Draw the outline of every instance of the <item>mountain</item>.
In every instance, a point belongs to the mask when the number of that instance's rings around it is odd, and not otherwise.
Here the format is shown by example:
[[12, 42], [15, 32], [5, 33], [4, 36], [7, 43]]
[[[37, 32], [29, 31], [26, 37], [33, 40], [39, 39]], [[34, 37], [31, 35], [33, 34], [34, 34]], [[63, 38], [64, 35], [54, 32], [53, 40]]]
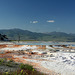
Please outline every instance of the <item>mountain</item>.
[[46, 34], [57, 37], [66, 37], [71, 36], [69, 34], [62, 32], [57, 32], [56, 31], [52, 32], [44, 33]]
[[69, 34], [62, 32], [57, 32], [43, 33], [39, 33], [33, 32], [26, 30], [18, 29], [14, 28], [16, 29], [6, 29], [8, 30], [4, 29], [0, 30], [0, 34], [4, 35], [8, 35], [6, 36], [11, 40], [31, 40], [44, 41], [73, 41], [74, 43], [75, 39], [75, 34]]
[[31, 32], [27, 30], [17, 29], [9, 29], [7, 30], [0, 30], [1, 35], [2, 34], [6, 34], [9, 39], [14, 40], [18, 40], [20, 36], [20, 40], [36, 40], [40, 37], [44, 36], [45, 35], [41, 33]]

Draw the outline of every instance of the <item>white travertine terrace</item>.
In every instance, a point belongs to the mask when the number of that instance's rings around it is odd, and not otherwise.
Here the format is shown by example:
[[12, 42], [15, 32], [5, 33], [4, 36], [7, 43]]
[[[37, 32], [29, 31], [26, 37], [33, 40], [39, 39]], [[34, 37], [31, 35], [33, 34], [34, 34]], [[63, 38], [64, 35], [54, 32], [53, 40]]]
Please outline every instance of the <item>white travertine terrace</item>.
[[19, 47], [13, 47], [15, 46], [11, 47], [8, 47], [0, 49], [0, 50], [4, 50], [5, 51], [6, 50], [11, 51], [15, 50], [14, 51], [24, 50], [31, 49], [36, 49], [37, 47], [36, 46], [32, 46], [32, 47], [27, 45], [23, 45]]
[[[43, 67], [48, 69], [51, 70], [55, 71], [56, 73], [60, 73], [62, 75], [75, 75], [75, 51], [74, 47], [72, 48], [71, 46], [70, 48], [64, 47], [52, 46], [52, 47], [49, 45], [44, 46], [46, 45], [21, 45], [9, 44], [11, 45], [7, 45], [3, 46], [1, 45], [0, 51], [17, 51], [15, 52], [19, 51], [21, 51], [19, 52], [26, 50], [24, 51], [32, 50], [30, 51], [34, 53], [32, 53], [30, 58], [29, 59], [27, 55], [27, 59], [24, 59], [23, 56], [26, 57], [27, 53], [26, 55], [14, 55], [13, 53], [13, 57], [16, 58], [20, 58], [24, 60], [36, 63], [41, 63], [39, 64], [43, 66]], [[57, 52], [55, 50], [56, 50], [60, 50]], [[55, 52], [53, 52], [54, 50]]]
[[75, 53], [55, 53], [58, 55], [54, 57], [49, 57], [44, 59], [52, 60], [52, 62], [44, 61], [41, 62], [41, 65], [48, 69], [52, 69], [52, 70], [61, 74], [62, 75], [75, 75]]

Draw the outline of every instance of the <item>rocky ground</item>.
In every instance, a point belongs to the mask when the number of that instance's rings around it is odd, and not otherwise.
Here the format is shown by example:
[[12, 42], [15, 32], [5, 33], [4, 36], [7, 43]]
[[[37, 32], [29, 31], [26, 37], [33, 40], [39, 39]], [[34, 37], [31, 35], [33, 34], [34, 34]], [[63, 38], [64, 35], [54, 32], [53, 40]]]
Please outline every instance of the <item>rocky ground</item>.
[[[15, 61], [15, 62], [22, 63], [27, 63], [33, 65], [34, 67], [35, 68], [39, 71], [45, 73], [49, 75], [75, 75], [75, 55], [74, 51], [72, 52], [71, 53], [67, 51], [67, 50], [72, 50], [72, 47], [67, 47], [65, 48], [65, 46], [61, 47], [55, 46], [47, 46], [47, 50], [45, 46], [37, 46], [33, 45], [35, 46], [22, 45], [6, 44], [3, 45], [0, 45], [0, 58], [7, 58], [9, 60], [11, 59]], [[3, 67], [2, 65], [0, 69], [4, 68]], [[6, 68], [8, 69], [7, 66]], [[74, 50], [74, 46], [73, 49]], [[65, 52], [64, 50], [65, 50], [66, 50]], [[12, 71], [12, 68], [11, 69]]]

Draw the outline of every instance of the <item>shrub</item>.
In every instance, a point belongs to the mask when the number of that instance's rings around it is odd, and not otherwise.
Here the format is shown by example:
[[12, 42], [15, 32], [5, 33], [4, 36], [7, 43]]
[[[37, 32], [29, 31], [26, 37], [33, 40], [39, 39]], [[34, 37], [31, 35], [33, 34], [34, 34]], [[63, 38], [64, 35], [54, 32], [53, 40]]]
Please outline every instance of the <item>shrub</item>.
[[20, 66], [20, 70], [21, 69], [33, 70], [33, 66], [26, 64], [21, 64]]
[[0, 64], [1, 66], [4, 62], [4, 59], [0, 59]]
[[14, 62], [11, 58], [9, 61], [10, 62]]

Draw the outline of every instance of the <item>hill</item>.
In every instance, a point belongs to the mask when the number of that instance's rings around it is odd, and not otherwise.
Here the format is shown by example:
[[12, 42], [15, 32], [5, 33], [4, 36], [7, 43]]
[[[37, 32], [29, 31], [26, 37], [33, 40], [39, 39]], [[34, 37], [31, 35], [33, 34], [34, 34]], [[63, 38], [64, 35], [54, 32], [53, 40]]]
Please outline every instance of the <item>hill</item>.
[[74, 42], [75, 40], [75, 34], [69, 34], [62, 32], [56, 32], [44, 33], [40, 33], [32, 32], [27, 30], [17, 29], [6, 29], [8, 30], [2, 29], [4, 30], [0, 30], [0, 34], [4, 35], [8, 35], [6, 36], [11, 40], [31, 40], [44, 41], [70, 41]]

